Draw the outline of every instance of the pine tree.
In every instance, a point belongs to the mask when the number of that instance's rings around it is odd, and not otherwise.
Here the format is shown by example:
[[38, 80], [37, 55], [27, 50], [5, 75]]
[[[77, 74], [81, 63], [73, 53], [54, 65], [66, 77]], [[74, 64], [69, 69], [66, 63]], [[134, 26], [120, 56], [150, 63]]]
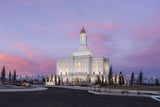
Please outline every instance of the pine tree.
[[122, 72], [120, 72], [119, 77], [119, 84], [121, 87], [122, 83]]
[[112, 85], [113, 83], [112, 75], [113, 75], [112, 69], [112, 65], [109, 70], [108, 81], [109, 81], [109, 85]]
[[124, 84], [124, 76], [122, 74], [122, 84]]
[[57, 76], [55, 74], [55, 85], [57, 85]]
[[16, 70], [14, 70], [13, 78], [13, 82], [16, 82]]
[[159, 81], [157, 77], [155, 80], [155, 85], [158, 86], [159, 86]]
[[5, 81], [5, 66], [3, 66], [1, 78], [2, 78], [2, 83], [6, 82]]
[[59, 76], [58, 78], [59, 86], [61, 82], [60, 77]]
[[102, 75], [101, 87], [102, 86], [104, 85], [104, 76]]
[[96, 84], [100, 84], [100, 79], [98, 75], [97, 76]]
[[135, 80], [134, 73], [133, 71], [131, 75], [130, 85], [133, 85]]
[[115, 75], [115, 79], [114, 82], [115, 80], [115, 85], [117, 85], [117, 75]]
[[9, 73], [9, 82], [11, 82], [11, 70]]
[[139, 85], [142, 85], [143, 79], [143, 75], [142, 70], [140, 70], [139, 77]]

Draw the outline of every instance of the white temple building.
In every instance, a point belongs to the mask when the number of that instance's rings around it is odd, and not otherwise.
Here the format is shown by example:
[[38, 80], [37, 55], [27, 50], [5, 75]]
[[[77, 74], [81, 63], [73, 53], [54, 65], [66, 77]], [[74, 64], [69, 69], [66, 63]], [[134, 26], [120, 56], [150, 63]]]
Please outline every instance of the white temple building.
[[103, 74], [104, 78], [107, 78], [109, 71], [109, 58], [101, 57], [94, 57], [93, 55], [93, 51], [90, 49], [89, 48], [87, 44], [87, 35], [85, 30], [84, 27], [83, 27], [80, 33], [80, 39], [79, 48], [78, 46], [77, 50], [73, 51], [73, 55], [70, 57], [65, 59], [61, 59], [57, 60], [57, 71], [56, 75], [58, 76], [61, 81], [61, 82], [66, 83], [74, 83], [72, 84], [81, 83], [87, 83], [85, 82], [93, 83], [97, 80], [97, 76], [102, 77]]

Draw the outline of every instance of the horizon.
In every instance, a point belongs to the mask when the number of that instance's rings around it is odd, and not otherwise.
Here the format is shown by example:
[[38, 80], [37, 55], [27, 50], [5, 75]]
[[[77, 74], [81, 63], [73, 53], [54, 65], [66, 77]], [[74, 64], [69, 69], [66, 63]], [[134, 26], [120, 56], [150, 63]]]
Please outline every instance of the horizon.
[[138, 75], [141, 69], [145, 77], [146, 76], [158, 76], [160, 71], [160, 48], [159, 50], [160, 42], [160, 1], [156, 0], [151, 1], [141, 0], [129, 1], [125, 0], [119, 1], [102, 0], [100, 3], [98, 0], [93, 1], [89, 0], [90, 1], [76, 0], [78, 1], [70, 0], [66, 1], [62, 0], [16, 0], [12, 1], [7, 0], [3, 1], [0, 1], [0, 10], [1, 15], [0, 20], [0, 40], [1, 44], [0, 49], [0, 69], [5, 65], [7, 71], [16, 69], [18, 75], [19, 74], [37, 75], [48, 74], [52, 74], [56, 72], [56, 60], [63, 57], [67, 58], [73, 54], [73, 50], [76, 50], [79, 44], [79, 35], [83, 25], [84, 26], [87, 34], [89, 48], [93, 50], [93, 56], [100, 56], [109, 57], [110, 63], [113, 67], [113, 72], [118, 74], [121, 70], [124, 75], [129, 75], [133, 72]]

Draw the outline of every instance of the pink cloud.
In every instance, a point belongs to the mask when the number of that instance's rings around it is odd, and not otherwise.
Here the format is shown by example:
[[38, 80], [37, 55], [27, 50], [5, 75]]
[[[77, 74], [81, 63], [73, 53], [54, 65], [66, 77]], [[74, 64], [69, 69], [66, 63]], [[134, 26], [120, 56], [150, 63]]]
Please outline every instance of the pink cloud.
[[35, 48], [24, 45], [26, 44], [20, 43], [15, 43], [17, 44], [13, 44], [12, 47], [13, 47], [19, 50], [19, 51], [23, 51], [27, 53], [29, 53], [32, 54], [30, 53], [35, 54], [43, 54], [42, 50], [38, 48]]
[[148, 20], [142, 23], [136, 24], [132, 29], [134, 30], [131, 32], [133, 35], [134, 39], [139, 40], [149, 40], [153, 38], [155, 38], [159, 36], [160, 36], [160, 23], [159, 18], [160, 20], [160, 15], [158, 14], [152, 16], [148, 19], [146, 19]]
[[156, 41], [151, 45], [141, 49], [135, 50], [136, 51], [132, 53], [127, 56], [124, 56], [124, 59], [131, 63], [131, 64], [138, 65], [150, 66], [155, 65], [160, 65], [160, 57], [159, 52], [160, 54], [160, 48], [159, 50], [160, 45], [159, 41]]
[[134, 31], [132, 32], [135, 34], [134, 37], [135, 38], [138, 40], [148, 40], [152, 38], [160, 35], [160, 26], [154, 26], [151, 28], [146, 28], [143, 26], [139, 27], [136, 27], [138, 28]]
[[108, 41], [106, 40], [110, 38], [106, 38], [109, 37], [103, 34], [89, 34], [91, 33], [87, 34], [88, 38], [93, 40], [100, 41]]
[[56, 70], [56, 61], [54, 57], [45, 57], [41, 56], [41, 57], [30, 56], [30, 55], [25, 56], [21, 56], [11, 53], [2, 52], [1, 50], [0, 55], [0, 64], [1, 66], [5, 65], [7, 68], [7, 73], [10, 69], [11, 70], [13, 71], [15, 68], [18, 74], [26, 74], [24, 73], [33, 74], [45, 74], [46, 72], [49, 73], [54, 73]]

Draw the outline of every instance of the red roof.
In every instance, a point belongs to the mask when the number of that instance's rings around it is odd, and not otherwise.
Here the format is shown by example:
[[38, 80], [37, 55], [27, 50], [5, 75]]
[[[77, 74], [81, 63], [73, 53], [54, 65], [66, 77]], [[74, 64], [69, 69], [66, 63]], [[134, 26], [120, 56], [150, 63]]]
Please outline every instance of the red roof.
[[85, 27], [83, 27], [80, 33], [81, 34], [85, 34], [86, 32], [84, 28]]

